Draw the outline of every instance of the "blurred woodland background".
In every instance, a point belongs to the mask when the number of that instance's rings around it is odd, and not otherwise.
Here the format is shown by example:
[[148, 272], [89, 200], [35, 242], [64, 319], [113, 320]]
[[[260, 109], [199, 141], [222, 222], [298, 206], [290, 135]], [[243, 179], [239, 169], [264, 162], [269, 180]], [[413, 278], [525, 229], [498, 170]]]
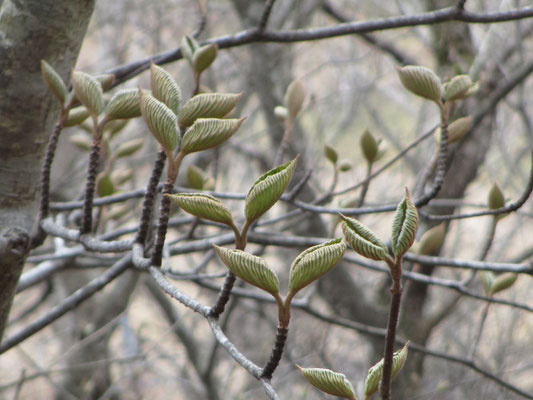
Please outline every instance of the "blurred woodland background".
[[[256, 178], [272, 167], [286, 128], [274, 112], [294, 79], [304, 84], [306, 97], [281, 163], [301, 155], [288, 194], [251, 230], [248, 251], [263, 256], [286, 284], [290, 263], [304, 248], [340, 235], [337, 212], [348, 208], [355, 215], [382, 238], [389, 238], [392, 212], [378, 212], [381, 205], [397, 205], [407, 187], [418, 198], [433, 175], [427, 170], [439, 148], [434, 132], [441, 119], [437, 107], [405, 90], [396, 73], [397, 66], [412, 64], [432, 68], [444, 81], [462, 72], [480, 83], [480, 91], [460, 104], [452, 119], [472, 115], [472, 128], [460, 141], [450, 144], [448, 168], [440, 193], [422, 208], [418, 240], [430, 229], [442, 236], [430, 246], [415, 246], [405, 259], [405, 286], [398, 333], [400, 341], [412, 341], [407, 363], [393, 385], [393, 399], [533, 399], [533, 304], [530, 293], [533, 264], [533, 201], [527, 201], [512, 212], [453, 219], [439, 216], [487, 211], [489, 191], [497, 183], [508, 205], [530, 196], [533, 137], [533, 13], [530, 0], [419, 0], [397, 1], [335, 0], [158, 0], [97, 1], [75, 68], [93, 74], [116, 72], [118, 87], [150, 88], [147, 62], [151, 57], [174, 76], [187, 100], [195, 88], [191, 66], [175, 52], [185, 35], [196, 35], [197, 41], [220, 40], [218, 57], [202, 77], [202, 91], [244, 94], [234, 114], [248, 118], [238, 132], [222, 147], [193, 155], [185, 161], [176, 187], [204, 189], [223, 199], [238, 220], [243, 214], [243, 197]], [[204, 318], [168, 297], [147, 272], [130, 268], [79, 305], [0, 355], [0, 399], [268, 399], [263, 387], [220, 346]], [[364, 259], [349, 250], [342, 263], [298, 296], [284, 356], [271, 382], [280, 399], [331, 399], [308, 384], [295, 366], [329, 368], [345, 374], [360, 394], [368, 368], [382, 358], [391, 282], [385, 264]], [[92, 252], [71, 241], [51, 236], [27, 256], [3, 337], [4, 343], [116, 263], [124, 254]], [[200, 221], [174, 208], [163, 259], [163, 272], [176, 288], [204, 304], [212, 305], [227, 270], [215, 255], [210, 243], [229, 244], [227, 229]], [[159, 147], [139, 118], [117, 128], [109, 141], [110, 149], [142, 137], [140, 150], [112, 163], [114, 186], [100, 191], [100, 197], [138, 191], [128, 199], [99, 207], [96, 235], [108, 239], [128, 239], [135, 234], [142, 198]], [[270, 352], [276, 329], [276, 305], [254, 288], [238, 280], [228, 306], [218, 323], [229, 339], [250, 361], [263, 366]], [[87, 134], [81, 126], [63, 130], [51, 173], [51, 213], [56, 223], [76, 226], [88, 159]], [[40, 162], [58, 110], [43, 83], [40, 96], [50, 96], [39, 117], [47, 130], [32, 155]], [[342, 22], [369, 22], [364, 32], [312, 39], [314, 27], [343, 27]], [[265, 32], [281, 32], [268, 39], [238, 41], [237, 33], [257, 28], [266, 8], [271, 7]], [[494, 295], [484, 288], [481, 281], [517, 271], [518, 277], [512, 286]], [[359, 143], [366, 130], [380, 143], [381, 157], [369, 165]], [[430, 23], [440, 18], [437, 10], [458, 10], [474, 17]], [[335, 165], [324, 155], [325, 144], [336, 150], [339, 160]], [[71, 66], [64, 63], [58, 70], [68, 83]], [[301, 41], [282, 34], [293, 30], [303, 30]], [[14, 2], [3, 0], [0, 7], [9, 11]], [[33, 282], [32, 271], [46, 271]], [[395, 17], [401, 22], [379, 25]]]

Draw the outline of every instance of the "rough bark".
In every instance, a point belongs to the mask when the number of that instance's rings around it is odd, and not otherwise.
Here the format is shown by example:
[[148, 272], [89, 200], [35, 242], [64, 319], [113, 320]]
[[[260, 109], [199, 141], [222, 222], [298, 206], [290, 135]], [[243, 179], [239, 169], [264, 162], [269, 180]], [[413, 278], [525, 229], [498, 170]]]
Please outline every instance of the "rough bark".
[[94, 0], [22, 0], [18, 1], [6, 0], [0, 3], [0, 86], [2, 93], [0, 100], [0, 219], [2, 242], [0, 249], [0, 339], [3, 334], [14, 292], [28, 247], [27, 242], [35, 219], [39, 190], [39, 170], [45, 148], [57, 116], [58, 104], [43, 82], [40, 71], [40, 59], [46, 59], [66, 81], [75, 63], [94, 5]]

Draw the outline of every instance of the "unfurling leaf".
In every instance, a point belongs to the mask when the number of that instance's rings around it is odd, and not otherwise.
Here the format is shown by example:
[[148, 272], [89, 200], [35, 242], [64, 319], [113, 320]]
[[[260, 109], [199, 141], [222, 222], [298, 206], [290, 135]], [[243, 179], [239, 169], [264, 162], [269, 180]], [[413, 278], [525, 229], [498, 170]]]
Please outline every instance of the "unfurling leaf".
[[232, 111], [241, 98], [243, 93], [235, 94], [227, 93], [206, 93], [194, 96], [183, 106], [178, 115], [179, 124], [182, 129], [190, 126], [199, 118], [222, 118]]
[[183, 56], [187, 59], [191, 66], [192, 66], [193, 62], [193, 58], [194, 52], [198, 49], [199, 45], [195, 39], [191, 37], [187, 36], [182, 37], [181, 45], [181, 49]]
[[181, 102], [181, 91], [178, 85], [172, 76], [162, 68], [152, 63], [150, 67], [151, 81], [151, 88], [153, 97], [162, 102], [175, 114], [178, 114]]
[[103, 92], [102, 87], [98, 81], [93, 77], [83, 72], [74, 71], [72, 75], [72, 84], [75, 95], [82, 105], [84, 105], [91, 114], [91, 115], [96, 116], [100, 114], [104, 106], [103, 97]]
[[486, 295], [490, 295], [492, 286], [495, 279], [495, 276], [493, 272], [489, 271], [482, 271], [480, 275], [481, 281], [484, 291]]
[[111, 98], [106, 107], [105, 114], [108, 119], [126, 119], [139, 117], [141, 115], [139, 93], [138, 89], [124, 89], [119, 91]]
[[186, 154], [206, 150], [217, 146], [231, 137], [239, 128], [246, 118], [236, 119], [231, 119], [201, 118], [195, 121], [191, 128], [187, 131], [183, 137], [181, 151]]
[[489, 192], [488, 199], [488, 205], [489, 209], [493, 210], [498, 209], [504, 207], [505, 203], [504, 195], [498, 185], [495, 182], [491, 188]]
[[113, 182], [112, 182], [110, 174], [106, 174], [104, 175], [99, 177], [97, 184], [97, 192], [99, 196], [99, 197], [103, 197], [111, 195], [115, 192], [115, 188]]
[[[382, 376], [383, 372], [384, 361], [382, 358], [379, 362], [369, 369], [365, 382], [365, 387], [364, 391], [365, 395], [365, 399], [369, 399], [378, 390], [379, 386]], [[403, 348], [398, 351], [394, 353], [393, 358], [392, 373], [391, 375], [393, 379], [398, 375], [402, 368], [407, 358], [408, 352], [408, 348], [409, 342], [406, 342]]]
[[41, 72], [44, 80], [56, 98], [58, 99], [62, 106], [64, 106], [65, 101], [67, 94], [67, 89], [65, 84], [63, 80], [59, 75], [45, 60], [41, 60]]
[[498, 276], [493, 280], [489, 294], [489, 295], [493, 295], [506, 289], [507, 289], [513, 285], [517, 279], [517, 273], [504, 273]]
[[420, 66], [405, 66], [397, 70], [400, 79], [405, 88], [417, 95], [433, 101], [439, 103], [442, 97], [441, 90], [441, 83], [440, 79], [433, 71], [428, 68]]
[[188, 186], [193, 189], [204, 190], [204, 186], [207, 179], [206, 175], [205, 175], [204, 171], [194, 165], [190, 165], [188, 169], [186, 174]]
[[337, 373], [327, 369], [317, 368], [303, 368], [297, 365], [296, 366], [302, 373], [309, 383], [318, 389], [326, 393], [343, 398], [353, 400], [357, 400], [352, 384], [347, 380], [345, 374]]
[[338, 154], [336, 150], [332, 147], [326, 144], [324, 147], [324, 153], [327, 159], [333, 163], [334, 164], [336, 164], [338, 160]]
[[414, 242], [418, 226], [418, 212], [410, 197], [407, 187], [404, 199], [401, 201], [396, 210], [393, 221], [391, 242], [394, 255], [398, 258], [404, 255]]
[[121, 143], [116, 149], [113, 153], [114, 157], [119, 158], [128, 157], [136, 153], [142, 146], [144, 142], [144, 138], [137, 138], [139, 139], [134, 139]]
[[201, 73], [210, 66], [217, 56], [218, 50], [218, 46], [215, 42], [211, 44], [205, 45], [198, 48], [194, 51], [192, 63], [193, 68], [197, 73]]
[[87, 135], [80, 133], [79, 134], [75, 134], [69, 137], [69, 141], [75, 145], [79, 149], [83, 151], [90, 151], [92, 146], [93, 142]]
[[344, 236], [352, 248], [358, 253], [365, 257], [375, 260], [388, 260], [390, 257], [386, 244], [380, 239], [368, 228], [357, 220], [343, 215], [339, 215], [343, 220], [342, 228]]
[[115, 80], [115, 75], [111, 74], [100, 74], [94, 78], [98, 81], [104, 92], [110, 89], [113, 84]]
[[289, 291], [294, 294], [332, 269], [342, 258], [346, 249], [346, 246], [342, 238], [338, 238], [331, 241], [314, 246], [302, 252], [293, 262], [290, 269], [289, 286]]
[[288, 87], [284, 99], [284, 103], [291, 117], [294, 118], [297, 116], [301, 109], [305, 98], [305, 89], [302, 83], [298, 80], [294, 80]]
[[290, 181], [299, 157], [296, 158], [263, 174], [253, 185], [246, 196], [245, 205], [245, 214], [246, 218], [249, 222], [253, 222], [271, 208], [279, 199], [285, 190]]
[[[456, 143], [462, 139], [466, 133], [470, 130], [472, 121], [472, 116], [467, 116], [458, 119], [449, 124], [448, 129], [448, 144]], [[441, 131], [440, 126], [436, 131], [437, 142], [440, 143]]]
[[153, 97], [140, 91], [140, 100], [141, 112], [148, 128], [155, 138], [167, 152], [172, 152], [179, 142], [180, 138], [178, 133], [177, 120], [176, 115], [163, 103], [157, 100]]
[[360, 145], [364, 156], [368, 163], [372, 164], [375, 161], [378, 154], [379, 143], [368, 130], [365, 130], [360, 140]]
[[233, 220], [230, 212], [221, 201], [214, 197], [206, 194], [193, 193], [191, 194], [185, 194], [167, 195], [174, 203], [187, 212], [197, 217], [225, 224], [231, 226], [233, 225]]
[[422, 255], [437, 255], [444, 241], [446, 229], [445, 223], [443, 223], [430, 229], [425, 232], [420, 241], [420, 245], [418, 247], [418, 253]]
[[81, 123], [89, 117], [90, 113], [85, 107], [81, 106], [72, 109], [69, 111], [67, 120], [64, 124], [64, 127], [68, 127], [75, 126]]
[[445, 101], [453, 101], [465, 98], [468, 92], [473, 84], [471, 78], [467, 75], [459, 75], [454, 77], [444, 86], [443, 93], [443, 97]]
[[236, 276], [245, 281], [276, 296], [279, 292], [279, 280], [276, 274], [266, 263], [262, 258], [253, 255], [240, 250], [236, 250], [228, 249], [214, 245], [216, 252], [222, 261]]

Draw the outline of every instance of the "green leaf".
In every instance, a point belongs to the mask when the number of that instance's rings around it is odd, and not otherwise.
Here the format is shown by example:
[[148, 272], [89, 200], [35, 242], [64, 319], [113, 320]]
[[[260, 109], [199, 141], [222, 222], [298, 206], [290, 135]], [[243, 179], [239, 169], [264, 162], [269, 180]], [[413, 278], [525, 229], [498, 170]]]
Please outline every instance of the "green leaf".
[[90, 114], [88, 110], [85, 107], [81, 106], [72, 109], [69, 111], [67, 120], [64, 124], [64, 127], [70, 127], [75, 126], [83, 122], [88, 118]]
[[182, 55], [187, 59], [191, 66], [192, 66], [193, 62], [193, 57], [194, 53], [199, 47], [199, 45], [197, 41], [193, 38], [186, 35], [182, 39], [181, 43], [181, 47]]
[[378, 154], [379, 143], [368, 130], [365, 130], [360, 140], [360, 146], [363, 154], [368, 163], [372, 163], [375, 161]]
[[121, 158], [128, 157], [136, 153], [143, 146], [144, 142], [144, 138], [137, 138], [139, 139], [134, 139], [121, 143], [116, 149], [113, 154], [117, 158]]
[[231, 213], [220, 200], [210, 195], [197, 193], [191, 194], [183, 194], [167, 195], [174, 203], [187, 212], [197, 217], [225, 224], [229, 226], [233, 226], [233, 219]]
[[124, 89], [119, 91], [111, 98], [106, 107], [105, 114], [108, 119], [126, 119], [139, 117], [141, 115], [140, 106], [139, 89]]
[[488, 197], [488, 205], [489, 209], [493, 210], [501, 208], [505, 206], [505, 199], [503, 194], [501, 190], [498, 185], [499, 184], [494, 183], [489, 192]]
[[78, 134], [74, 134], [69, 137], [69, 141], [74, 144], [77, 148], [83, 151], [90, 151], [93, 143], [92, 139], [91, 139], [84, 134], [80, 133]]
[[489, 294], [489, 295], [493, 295], [504, 290], [509, 288], [514, 285], [517, 279], [518, 275], [516, 273], [512, 273], [504, 273], [498, 276], [493, 280]]
[[100, 74], [94, 78], [98, 81], [104, 92], [110, 89], [112, 86], [115, 80], [115, 75], [111, 74]]
[[279, 199], [288, 185], [290, 181], [299, 157], [297, 156], [295, 159], [271, 170], [262, 175], [253, 185], [246, 196], [245, 205], [245, 214], [246, 218], [249, 222], [253, 222], [271, 208]]
[[437, 255], [444, 241], [446, 229], [446, 225], [443, 223], [430, 229], [425, 232], [421, 239], [420, 244], [418, 248], [418, 253], [422, 255]]
[[342, 258], [346, 249], [346, 245], [341, 237], [312, 247], [302, 252], [293, 262], [290, 269], [289, 286], [289, 291], [294, 294], [332, 269]]
[[338, 164], [339, 170], [339, 171], [344, 172], [350, 171], [353, 167], [353, 165], [351, 161], [346, 159], [342, 159], [344, 160], [340, 160]]
[[[364, 391], [365, 395], [365, 399], [369, 399], [378, 389], [383, 373], [384, 361], [382, 358], [379, 362], [369, 369], [365, 382], [365, 387]], [[393, 357], [392, 374], [392, 380], [398, 375], [402, 368], [407, 358], [408, 352], [408, 348], [409, 342], [406, 342], [403, 348], [394, 353]]]
[[380, 239], [369, 229], [358, 220], [339, 214], [343, 221], [342, 227], [344, 236], [352, 248], [358, 253], [365, 257], [375, 260], [386, 260], [390, 258], [388, 249], [385, 243]]
[[193, 69], [198, 73], [202, 72], [209, 67], [216, 58], [218, 53], [218, 46], [215, 42], [211, 44], [205, 45], [198, 48], [194, 51], [192, 62]]
[[100, 114], [104, 107], [102, 86], [100, 84], [95, 78], [83, 72], [74, 71], [72, 75], [72, 84], [75, 95], [82, 105], [84, 105], [91, 114], [91, 115], [96, 116]]
[[182, 129], [190, 126], [199, 118], [222, 118], [232, 111], [243, 95], [242, 93], [237, 94], [225, 93], [207, 93], [194, 96], [183, 106], [178, 115], [179, 124]]
[[418, 226], [418, 212], [410, 197], [407, 187], [405, 196], [398, 206], [394, 216], [392, 228], [392, 247], [394, 255], [398, 258], [404, 255], [414, 242]]
[[459, 75], [452, 78], [445, 86], [443, 92], [443, 96], [445, 101], [453, 101], [457, 100], [462, 99], [466, 96], [473, 84], [471, 78], [467, 75]]
[[178, 85], [172, 76], [162, 68], [152, 63], [150, 67], [151, 79], [151, 85], [152, 95], [158, 100], [164, 103], [174, 114], [178, 114], [181, 102], [181, 91]]
[[326, 144], [324, 147], [324, 153], [327, 159], [335, 165], [337, 163], [338, 159], [338, 154], [336, 150], [331, 146]]
[[119, 186], [122, 185], [128, 181], [133, 177], [133, 171], [130, 169], [116, 169], [118, 170], [113, 170], [110, 175], [111, 179], [111, 180], [115, 186]]
[[291, 117], [294, 118], [297, 116], [301, 109], [305, 98], [305, 89], [302, 83], [298, 80], [294, 80], [288, 87], [284, 99], [284, 103]]
[[326, 393], [343, 398], [353, 400], [357, 399], [352, 385], [346, 378], [344, 374], [334, 372], [328, 369], [316, 368], [303, 368], [297, 365], [296, 366], [302, 373], [309, 383], [318, 389]]
[[204, 185], [207, 179], [207, 177], [204, 172], [204, 171], [194, 165], [190, 165], [186, 173], [188, 186], [193, 189], [204, 190]]
[[44, 80], [54, 95], [59, 101], [62, 106], [64, 106], [65, 101], [67, 94], [67, 89], [65, 84], [63, 80], [59, 75], [45, 60], [41, 60], [41, 72]]
[[490, 295], [492, 286], [495, 279], [495, 276], [493, 272], [489, 271], [482, 271], [480, 275], [481, 282], [485, 293], [486, 295]]
[[152, 134], [165, 150], [172, 152], [179, 143], [180, 137], [178, 132], [177, 119], [175, 114], [163, 103], [157, 100], [153, 97], [140, 91], [140, 100], [141, 112], [147, 126]]
[[397, 69], [398, 74], [401, 81], [405, 88], [417, 95], [433, 101], [439, 103], [442, 97], [441, 90], [441, 82], [439, 77], [431, 70], [425, 67], [419, 66], [406, 66], [401, 68]]
[[[467, 116], [458, 119], [449, 124], [448, 129], [448, 144], [458, 143], [466, 134], [470, 130], [472, 121], [472, 116]], [[437, 143], [440, 143], [441, 134], [441, 130], [439, 126], [436, 131]]]
[[266, 263], [262, 258], [253, 255], [240, 250], [234, 250], [228, 249], [214, 245], [216, 251], [218, 255], [223, 262], [236, 276], [245, 281], [276, 296], [279, 292], [279, 279], [275, 273]]
[[186, 154], [206, 150], [217, 146], [231, 137], [239, 128], [246, 118], [236, 119], [230, 119], [200, 118], [195, 121], [191, 128], [189, 128], [183, 137], [181, 151]]
[[103, 197], [111, 195], [115, 192], [115, 188], [110, 176], [110, 174], [106, 174], [104, 175], [99, 177], [97, 184], [97, 192], [99, 196], [99, 197]]

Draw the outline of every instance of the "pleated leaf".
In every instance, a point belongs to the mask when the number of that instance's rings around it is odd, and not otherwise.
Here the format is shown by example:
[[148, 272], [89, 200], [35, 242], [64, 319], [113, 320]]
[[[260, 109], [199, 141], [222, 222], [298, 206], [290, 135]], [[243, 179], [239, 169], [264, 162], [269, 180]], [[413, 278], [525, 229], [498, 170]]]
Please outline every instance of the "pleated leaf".
[[489, 209], [493, 210], [498, 209], [504, 207], [505, 203], [505, 199], [503, 194], [501, 190], [498, 185], [499, 184], [494, 183], [489, 192], [488, 197], [488, 205]]
[[397, 70], [400, 79], [404, 87], [413, 93], [417, 95], [436, 102], [438, 103], [442, 97], [441, 90], [441, 82], [438, 76], [433, 71], [428, 68], [420, 66], [405, 66]]
[[236, 250], [228, 249], [214, 245], [216, 251], [221, 260], [236, 276], [252, 285], [264, 290], [274, 295], [279, 294], [279, 279], [275, 273], [266, 263], [262, 258], [253, 255], [240, 250]]
[[193, 97], [183, 106], [178, 115], [179, 124], [182, 129], [190, 126], [199, 118], [222, 118], [232, 111], [242, 96], [242, 93], [237, 94], [225, 93], [208, 93], [204, 94], [200, 94]]
[[[128, 157], [134, 154], [141, 149], [144, 143], [144, 138], [137, 138], [139, 139], [134, 139], [121, 143], [116, 149], [113, 154], [115, 158], [121, 158]], [[138, 93], [137, 96], [138, 98]]]
[[179, 138], [176, 115], [163, 103], [157, 100], [153, 97], [139, 90], [140, 94], [140, 106], [143, 117], [148, 128], [152, 134], [165, 150], [172, 152], [179, 142]]
[[100, 114], [104, 107], [102, 86], [100, 84], [95, 78], [90, 75], [83, 72], [74, 71], [72, 75], [72, 84], [75, 95], [82, 105], [84, 105], [93, 116], [96, 116]]
[[41, 72], [44, 80], [54, 95], [59, 101], [63, 106], [67, 95], [67, 89], [65, 84], [63, 80], [59, 75], [45, 60], [41, 60]]
[[209, 67], [216, 58], [218, 53], [218, 46], [215, 42], [211, 44], [205, 45], [198, 48], [194, 51], [192, 62], [193, 69], [198, 73], [202, 72]]
[[331, 241], [314, 246], [302, 252], [293, 262], [290, 269], [289, 286], [289, 291], [294, 294], [332, 269], [342, 258], [346, 249], [346, 246], [342, 238], [338, 238]]
[[368, 163], [373, 163], [376, 159], [378, 152], [379, 143], [368, 130], [365, 130], [360, 140], [360, 144], [362, 152], [364, 156]]
[[392, 247], [394, 255], [398, 258], [404, 255], [414, 242], [418, 226], [418, 212], [410, 197], [407, 187], [404, 199], [400, 203], [397, 208], [394, 216], [392, 228]]
[[139, 117], [141, 115], [139, 91], [138, 89], [123, 89], [114, 94], [108, 103], [104, 114], [110, 119], [126, 119]]
[[340, 216], [343, 220], [342, 228], [345, 239], [356, 252], [365, 257], [375, 260], [386, 260], [390, 257], [388, 249], [385, 243], [380, 239], [369, 229], [359, 221], [341, 214]]
[[174, 203], [187, 212], [197, 217], [217, 222], [223, 223], [227, 225], [232, 225], [233, 221], [231, 213], [220, 200], [210, 195], [197, 193], [193, 193], [191, 194], [185, 194], [167, 195]]
[[328, 369], [316, 368], [303, 368], [297, 365], [296, 365], [310, 384], [322, 391], [329, 394], [343, 398], [354, 400], [357, 399], [352, 385], [346, 378], [344, 374], [334, 372]]
[[299, 157], [296, 157], [295, 159], [271, 170], [262, 175], [253, 185], [246, 196], [245, 205], [245, 215], [248, 221], [254, 221], [271, 208], [279, 199], [285, 190], [290, 181]]
[[181, 91], [178, 85], [172, 76], [162, 68], [152, 63], [150, 67], [151, 79], [151, 85], [152, 95], [158, 100], [164, 103], [174, 114], [178, 114], [181, 102]]
[[231, 119], [201, 118], [196, 120], [183, 137], [181, 152], [190, 153], [206, 150], [217, 146], [231, 137], [239, 128], [246, 118], [236, 119]]
[[88, 118], [90, 114], [88, 110], [85, 107], [82, 106], [71, 109], [68, 114], [68, 117], [64, 125], [64, 127], [68, 127], [75, 126], [82, 123], [84, 121]]
[[445, 101], [452, 101], [462, 99], [466, 96], [473, 84], [471, 78], [467, 75], [458, 75], [451, 79], [445, 86], [443, 92], [443, 96]]
[[505, 273], [498, 276], [493, 280], [489, 295], [493, 295], [504, 290], [509, 288], [514, 285], [517, 279], [518, 274], [514, 273]]
[[302, 83], [298, 80], [294, 80], [288, 87], [285, 95], [284, 102], [287, 109], [292, 118], [296, 117], [300, 111], [302, 107], [303, 103], [305, 99], [305, 88]]
[[[379, 362], [369, 369], [365, 382], [365, 387], [364, 391], [365, 395], [365, 399], [369, 399], [379, 388], [379, 384], [381, 380], [383, 373], [384, 360], [382, 358]], [[393, 356], [392, 375], [392, 380], [398, 375], [402, 368], [407, 358], [409, 342], [406, 343], [403, 348], [395, 352]]]

